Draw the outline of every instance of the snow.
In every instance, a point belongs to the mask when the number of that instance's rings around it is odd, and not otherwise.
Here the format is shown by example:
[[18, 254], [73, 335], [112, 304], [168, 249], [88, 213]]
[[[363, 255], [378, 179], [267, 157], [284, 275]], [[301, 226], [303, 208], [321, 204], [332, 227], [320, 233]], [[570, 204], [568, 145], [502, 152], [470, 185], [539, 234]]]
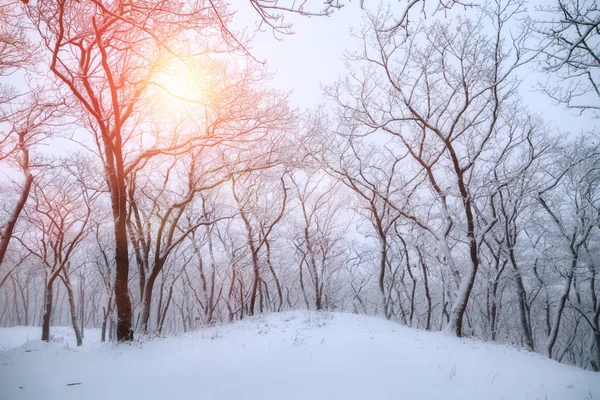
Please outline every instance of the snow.
[[[41, 337], [41, 327], [17, 326], [9, 328], [0, 328], [0, 352], [9, 350], [21, 346], [27, 342], [32, 341], [38, 341]], [[56, 327], [52, 326], [50, 332], [50, 338], [52, 343], [72, 347], [76, 347], [76, 341], [72, 327], [60, 326]], [[84, 332], [85, 339], [83, 340], [88, 344], [100, 342], [100, 330], [96, 329], [85, 329]]]
[[[374, 317], [335, 313], [305, 312], [273, 314], [251, 318], [235, 324], [209, 327], [201, 331], [173, 337], [122, 344], [100, 343], [92, 337], [98, 333], [90, 330], [86, 336], [91, 336], [81, 348], [75, 348], [66, 331], [57, 331], [63, 340], [59, 343], [29, 342], [20, 347], [0, 353], [0, 400], [35, 399], [100, 399], [174, 399], [440, 399], [449, 400], [514, 399], [583, 400], [600, 399], [600, 374], [560, 364], [539, 355], [500, 345], [414, 330]], [[31, 337], [31, 328], [0, 328], [0, 344], [24, 342]]]

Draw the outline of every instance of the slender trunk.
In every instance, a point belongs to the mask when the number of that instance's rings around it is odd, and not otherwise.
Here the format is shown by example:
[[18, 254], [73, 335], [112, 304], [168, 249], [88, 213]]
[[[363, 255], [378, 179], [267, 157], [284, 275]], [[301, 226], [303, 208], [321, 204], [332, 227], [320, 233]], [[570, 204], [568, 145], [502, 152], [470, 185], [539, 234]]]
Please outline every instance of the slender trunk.
[[495, 296], [496, 292], [497, 284], [493, 283], [491, 290], [491, 296], [490, 295], [490, 290], [488, 287], [488, 300], [489, 302], [489, 297], [492, 297], [491, 302], [489, 306], [489, 314], [490, 336], [491, 341], [495, 341], [497, 337], [497, 308]]
[[[588, 268], [590, 273], [589, 286], [592, 299], [591, 303], [593, 315], [591, 322], [592, 328], [593, 330], [595, 353], [592, 357], [595, 357], [595, 362], [591, 362], [595, 371], [600, 371], [600, 304], [598, 304], [598, 297], [596, 291], [596, 267], [594, 262], [588, 262]], [[583, 244], [588, 255], [590, 254], [587, 242]]]
[[467, 190], [456, 156], [452, 151], [452, 156], [455, 166], [455, 170], [457, 174], [459, 190], [462, 198], [466, 220], [470, 261], [471, 265], [466, 275], [459, 286], [459, 290], [451, 311], [450, 320], [445, 330], [459, 337], [463, 336], [463, 319], [475, 280], [479, 265], [478, 248], [477, 241], [475, 235], [475, 224], [470, 195]]
[[[27, 202], [34, 178], [29, 169], [29, 151], [27, 147], [25, 139], [26, 131], [19, 133], [19, 146], [23, 156], [21, 162], [23, 172], [25, 176], [25, 181], [22, 188], [20, 196], [11, 213], [9, 218], [0, 235], [0, 266], [1, 266], [5, 257], [7, 249], [20, 214]], [[6, 277], [12, 272], [11, 270], [4, 279], [0, 279], [0, 288], [6, 281]]]
[[80, 273], [79, 296], [79, 312], [80, 330], [81, 336], [83, 339], [84, 335], [85, 310], [85, 292], [84, 288], [85, 282], [85, 275], [81, 274]]
[[311, 242], [311, 236], [309, 231], [310, 225], [309, 219], [306, 213], [305, 205], [306, 204], [302, 203], [304, 218], [305, 222], [304, 231], [304, 241], [306, 245], [306, 252], [304, 257], [307, 263], [314, 287], [315, 293], [315, 306], [317, 310], [322, 310], [322, 305], [321, 294], [319, 289], [320, 285], [319, 275], [316, 266], [316, 262], [314, 253], [312, 249]]
[[549, 297], [546, 283], [541, 279], [540, 273], [539, 275], [537, 268], [538, 261], [537, 257], [533, 264], [532, 269], [534, 275], [540, 284], [540, 290], [544, 289], [545, 299], [543, 304], [544, 326], [545, 335], [547, 338], [550, 334], [551, 327], [550, 324], [550, 314]]
[[244, 289], [243, 282], [241, 278], [238, 278], [239, 287], [240, 305], [240, 320], [244, 318], [245, 299], [244, 298]]
[[562, 291], [560, 295], [558, 303], [556, 306], [553, 320], [549, 336], [546, 342], [546, 355], [551, 359], [554, 346], [555, 346], [565, 305], [569, 295], [576, 263], [577, 263], [577, 257], [573, 257], [572, 263], [564, 282]]
[[161, 319], [161, 315], [163, 308], [164, 289], [165, 283], [165, 278], [164, 274], [163, 274], [160, 287], [159, 290], [159, 295], [156, 313], [156, 321], [157, 329]]
[[[405, 326], [407, 323], [406, 313], [403, 307], [402, 302], [402, 296], [400, 290], [396, 287], [398, 286], [394, 286], [394, 289], [396, 293], [398, 301], [398, 309], [399, 309], [402, 322]], [[390, 301], [392, 296], [390, 294]], [[390, 309], [390, 318], [391, 316], [391, 311]], [[393, 309], [393, 303], [391, 308]]]
[[526, 293], [524, 288], [523, 281], [521, 275], [516, 266], [513, 263], [513, 272], [515, 279], [518, 301], [517, 301], [519, 313], [519, 318], [524, 337], [524, 347], [528, 350], [534, 351], [534, 345], [529, 323], [527, 315], [527, 308]]
[[600, 372], [600, 314], [600, 308], [596, 308], [596, 311], [593, 318], [593, 329], [594, 335], [595, 351], [596, 365], [595, 370]]
[[[216, 270], [216, 264], [213, 247], [211, 232], [207, 226], [207, 231], [209, 252], [211, 264], [210, 280], [210, 292], [207, 296], [207, 309], [206, 320], [209, 324], [212, 322], [214, 313], [218, 300], [215, 303], [215, 292]], [[224, 281], [221, 285], [221, 291], [223, 290]]]
[[441, 275], [442, 279], [442, 298], [441, 302], [442, 308], [440, 319], [440, 323], [439, 330], [442, 330], [443, 328], [444, 323], [450, 320], [450, 317], [447, 310], [449, 303], [447, 299], [447, 298], [451, 297], [450, 296], [448, 292], [448, 288], [443, 274]]
[[20, 311], [19, 312], [18, 300], [17, 293], [18, 295], [17, 286], [15, 282], [14, 276], [11, 276], [11, 280], [13, 288], [13, 303], [18, 326], [22, 326]]
[[270, 244], [268, 240], [265, 240], [265, 246], [266, 252], [267, 264], [272, 275], [274, 279], [276, 285], [279, 301], [279, 303], [276, 309], [279, 313], [283, 305], [283, 295], [280, 282], [273, 266], [270, 255]]
[[596, 371], [600, 371], [600, 328], [596, 322], [594, 334], [595, 354], [595, 365], [593, 364], [595, 372]]
[[67, 291], [68, 298], [69, 304], [69, 308], [71, 316], [71, 320], [75, 335], [76, 339], [77, 346], [82, 346], [82, 335], [79, 327], [76, 309], [76, 305], [74, 299], [74, 295], [70, 280], [70, 279], [63, 269], [63, 274], [61, 277]]
[[44, 306], [44, 310], [42, 324], [42, 335], [41, 340], [49, 342], [50, 327], [50, 323], [52, 311], [53, 299], [53, 285], [54, 279], [49, 279], [45, 287]]
[[7, 305], [11, 302], [9, 301], [8, 300], [8, 296], [9, 295], [5, 294], [5, 298], [6, 300], [2, 302], [0, 302], [1, 307], [0, 308], [0, 322], [1, 326], [5, 326], [7, 325], [5, 320], [7, 315]]
[[260, 281], [260, 276], [257, 252], [254, 250], [254, 246], [252, 243], [251, 248], [252, 255], [253, 273], [253, 279], [251, 291], [250, 303], [249, 314], [250, 316], [254, 315], [255, 306], [257, 295], [258, 289], [258, 285]]
[[229, 322], [232, 322], [234, 317], [234, 310], [231, 304], [231, 301], [235, 301], [234, 297], [235, 293], [236, 272], [235, 264], [232, 264], [232, 272], [230, 288], [229, 287], [227, 298], [227, 302], [226, 302], [229, 314]]
[[163, 309], [158, 328], [158, 334], [161, 335], [162, 333], [165, 320], [167, 312], [171, 302], [173, 291], [174, 281], [173, 284], [170, 286], [169, 291], [164, 309]]
[[311, 258], [310, 256], [311, 264], [311, 269], [313, 273], [313, 280], [315, 288], [315, 305], [317, 312], [323, 309], [322, 303], [322, 282], [319, 278], [318, 273], [316, 266], [316, 261], [311, 250]]
[[264, 283], [264, 280], [261, 279], [258, 286], [259, 304], [259, 312], [262, 313], [264, 312], [264, 306], [265, 300], [264, 298], [265, 296], [263, 292], [263, 285], [260, 283]]
[[[398, 234], [398, 236], [402, 243], [406, 259], [406, 268], [412, 283], [410, 298], [410, 304], [409, 317], [408, 321], [410, 326], [412, 326], [413, 322], [415, 303], [415, 296], [417, 281], [412, 271], [410, 263], [410, 257], [406, 243], [402, 236]], [[402, 283], [404, 287], [404, 274], [402, 277]]]
[[[501, 210], [505, 218], [504, 228], [505, 238], [510, 262], [515, 280], [518, 301], [517, 302], [519, 313], [519, 318], [524, 337], [524, 347], [528, 350], [534, 350], [534, 345], [527, 313], [527, 302], [526, 293], [519, 267], [516, 260], [514, 249], [517, 243], [517, 233], [515, 228], [510, 229], [509, 221], [511, 220], [507, 214], [504, 204], [501, 204]], [[516, 207], [514, 212], [516, 215]]]
[[407, 270], [411, 279], [412, 283], [411, 293], [410, 300], [410, 304], [409, 323], [412, 328], [413, 323], [413, 319], [415, 306], [415, 301], [416, 283], [416, 278], [413, 276], [409, 262], [407, 260]]
[[[17, 283], [19, 287], [20, 296], [24, 307], [24, 320], [25, 320], [25, 325], [28, 326], [30, 325], [30, 322], [29, 322], [29, 290], [28, 290], [29, 278], [25, 281], [25, 288], [21, 285], [21, 283], [17, 280]], [[27, 289], [27, 294], [25, 288]], [[35, 302], [33, 303], [35, 305]]]
[[380, 240], [380, 260], [378, 281], [379, 293], [379, 299], [382, 311], [385, 318], [388, 319], [390, 318], [386, 296], [385, 289], [385, 271], [387, 264], [387, 242], [384, 236]]
[[307, 309], [311, 308], [310, 307], [307, 294], [306, 295], [306, 291], [303, 278], [303, 266], [306, 258], [305, 254], [299, 265], [299, 281], [303, 298], [304, 298]]
[[[502, 265], [500, 265], [501, 261], [499, 254], [494, 256], [495, 260], [495, 268], [496, 272], [493, 281], [491, 285], [491, 295], [492, 297], [490, 313], [490, 320], [491, 340], [495, 341], [497, 338], [498, 315], [499, 315], [498, 305], [500, 304], [500, 300], [498, 298], [498, 288], [501, 275], [507, 263], [507, 261], [503, 259], [502, 261]], [[530, 328], [528, 332], [531, 332]]]
[[112, 312], [112, 296], [110, 296], [107, 307], [103, 307], [104, 314], [103, 317], [102, 327], [101, 334], [101, 340], [102, 342], [106, 341], [106, 336], [107, 324], [109, 320], [109, 318]]
[[151, 311], [153, 288], [157, 275], [157, 274], [152, 273], [146, 283], [144, 290], [144, 297], [142, 300], [142, 311], [140, 319], [140, 330], [144, 333], [148, 333], [148, 324], [150, 316]]
[[429, 285], [427, 275], [427, 268], [426, 268], [422, 258], [418, 257], [422, 259], [419, 262], [421, 263], [421, 267], [423, 270], [423, 284], [425, 287], [425, 299], [427, 299], [427, 318], [425, 322], [425, 330], [430, 330], [431, 328], [431, 294], [429, 294]]
[[249, 314], [250, 316], [254, 315], [255, 309], [256, 300], [258, 292], [258, 287], [260, 280], [260, 275], [258, 255], [258, 250], [254, 242], [253, 235], [253, 230], [249, 220], [245, 212], [240, 209], [240, 215], [245, 225], [247, 235], [247, 239], [248, 245], [250, 249], [252, 262], [253, 272], [253, 280], [251, 290], [250, 303]]

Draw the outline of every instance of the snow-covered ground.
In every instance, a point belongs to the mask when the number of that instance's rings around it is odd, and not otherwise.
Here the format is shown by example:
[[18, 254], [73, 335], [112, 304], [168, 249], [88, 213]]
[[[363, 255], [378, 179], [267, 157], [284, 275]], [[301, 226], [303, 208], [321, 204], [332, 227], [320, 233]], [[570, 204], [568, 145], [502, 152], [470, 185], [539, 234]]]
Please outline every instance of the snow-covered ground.
[[[119, 345], [98, 343], [96, 331], [88, 331], [87, 343], [81, 348], [75, 348], [65, 327], [56, 330], [55, 337], [62, 340], [49, 344], [39, 341], [31, 341], [18, 348], [0, 353], [0, 399], [68, 400], [207, 399], [358, 399], [362, 400], [393, 399], [450, 399], [473, 400], [508, 399], [539, 400], [600, 399], [600, 374], [560, 364], [535, 354], [503, 346], [413, 330], [378, 318], [334, 313], [292, 312], [257, 317], [230, 325], [210, 327], [202, 331], [175, 337]], [[0, 345], [21, 343], [39, 334], [39, 328], [0, 328]]]
[[[41, 327], [36, 327], [26, 326], [28, 327], [18, 326], [20, 327], [0, 328], [0, 352], [10, 350], [21, 346], [30, 341], [35, 341], [41, 339]], [[76, 341], [72, 327], [61, 326], [57, 327], [51, 327], [50, 334], [50, 338], [52, 343], [58, 346], [67, 347], [76, 347]], [[87, 329], [83, 331], [85, 336], [84, 343], [87, 345], [92, 344], [96, 344], [100, 342], [100, 329]]]

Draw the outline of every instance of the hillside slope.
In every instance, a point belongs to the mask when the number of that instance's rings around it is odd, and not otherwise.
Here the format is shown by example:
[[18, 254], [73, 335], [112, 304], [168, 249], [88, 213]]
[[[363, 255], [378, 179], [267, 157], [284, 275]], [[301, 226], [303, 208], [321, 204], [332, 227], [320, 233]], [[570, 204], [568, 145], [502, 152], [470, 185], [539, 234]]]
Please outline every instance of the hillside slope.
[[[231, 325], [217, 326], [181, 336], [135, 343], [131, 345], [89, 344], [75, 350], [66, 342], [55, 344], [34, 341], [0, 354], [0, 400], [31, 399], [39, 400], [178, 399], [440, 399], [478, 400], [483, 399], [582, 399], [600, 399], [600, 375], [557, 363], [537, 355], [508, 347], [413, 330], [378, 318], [336, 313], [291, 312], [257, 317]], [[11, 330], [24, 328], [0, 329], [0, 342]]]

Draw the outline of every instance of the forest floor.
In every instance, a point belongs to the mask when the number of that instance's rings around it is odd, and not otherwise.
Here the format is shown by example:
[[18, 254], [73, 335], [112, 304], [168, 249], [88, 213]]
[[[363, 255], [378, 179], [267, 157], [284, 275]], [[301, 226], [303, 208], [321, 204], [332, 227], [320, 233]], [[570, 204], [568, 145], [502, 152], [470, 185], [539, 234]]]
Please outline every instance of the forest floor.
[[192, 333], [125, 344], [100, 343], [97, 330], [88, 330], [82, 347], [76, 348], [68, 328], [53, 328], [53, 341], [49, 343], [29, 339], [38, 338], [41, 329], [25, 327], [0, 328], [0, 393], [0, 400], [34, 399], [39, 400], [95, 400], [262, 399], [326, 399], [479, 400], [506, 399], [541, 400], [600, 399], [600, 374], [557, 363], [536, 354], [501, 345], [448, 337], [441, 333], [430, 333], [408, 328], [374, 317], [335, 313], [287, 312], [256, 317], [229, 325], [214, 326]]

